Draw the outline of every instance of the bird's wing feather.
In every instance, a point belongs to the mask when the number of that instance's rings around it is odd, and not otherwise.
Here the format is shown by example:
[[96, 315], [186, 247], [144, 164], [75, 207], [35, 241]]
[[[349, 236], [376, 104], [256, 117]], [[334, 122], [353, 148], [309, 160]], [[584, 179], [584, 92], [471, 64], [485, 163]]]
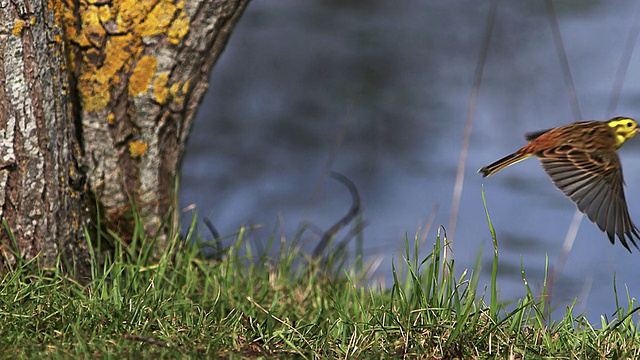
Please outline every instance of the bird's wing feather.
[[588, 151], [574, 147], [570, 144], [565, 144], [545, 151], [539, 158], [544, 169], [558, 188], [575, 203], [580, 211], [587, 215], [589, 219], [597, 224], [600, 229], [606, 233], [613, 244], [616, 235], [623, 246], [630, 251], [627, 239], [638, 249], [635, 239], [640, 239], [639, 231], [630, 218], [624, 194], [622, 170], [619, 159], [615, 151]]
[[531, 141], [548, 132], [554, 129], [546, 129], [544, 130], [543, 130], [532, 132], [525, 134], [525, 138], [527, 141]]

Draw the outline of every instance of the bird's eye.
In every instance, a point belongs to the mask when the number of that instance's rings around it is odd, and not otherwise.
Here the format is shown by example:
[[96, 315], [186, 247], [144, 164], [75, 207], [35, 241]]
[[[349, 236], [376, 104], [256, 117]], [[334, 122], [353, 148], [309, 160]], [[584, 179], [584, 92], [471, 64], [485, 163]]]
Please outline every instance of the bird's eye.
[[633, 125], [633, 123], [631, 122], [627, 122], [626, 126], [627, 124], [627, 127], [632, 127]]

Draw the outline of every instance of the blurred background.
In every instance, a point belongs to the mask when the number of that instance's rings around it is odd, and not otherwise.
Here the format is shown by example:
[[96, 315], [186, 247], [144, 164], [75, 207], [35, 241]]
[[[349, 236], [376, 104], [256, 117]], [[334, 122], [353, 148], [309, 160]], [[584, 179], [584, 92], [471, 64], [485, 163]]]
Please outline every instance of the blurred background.
[[[342, 0], [338, 1], [252, 0], [211, 76], [210, 89], [204, 100], [192, 132], [182, 174], [181, 207], [196, 205], [203, 237], [212, 237], [200, 220], [208, 217], [223, 235], [236, 231], [242, 225], [264, 225], [251, 233], [251, 240], [262, 247], [272, 234], [292, 240], [301, 224], [312, 223], [324, 232], [350, 209], [352, 197], [343, 185], [325, 175], [327, 167], [353, 180], [362, 198], [363, 218], [368, 224], [363, 232], [365, 262], [380, 262], [373, 278], [390, 285], [391, 261], [398, 262], [404, 252], [404, 239], [424, 230], [430, 215], [436, 214], [420, 256], [429, 255], [439, 225], [449, 226], [454, 185], [474, 78], [490, 8], [490, 1], [408, 1]], [[490, 214], [497, 232], [500, 254], [498, 283], [505, 302], [525, 295], [520, 272], [521, 264], [533, 289], [539, 292], [543, 281], [546, 256], [555, 267], [576, 207], [556, 189], [534, 158], [483, 180], [476, 170], [525, 145], [523, 134], [577, 121], [553, 37], [550, 17], [543, 1], [499, 2], [476, 109], [453, 248], [457, 272], [473, 268], [479, 253], [483, 252], [481, 285], [490, 281], [492, 244], [480, 194], [484, 185]], [[607, 111], [617, 71], [629, 35], [638, 19], [640, 4], [633, 1], [553, 1], [583, 120], [604, 120], [614, 115], [640, 117], [640, 53], [633, 54], [615, 114]], [[555, 285], [551, 303], [561, 311], [578, 296], [577, 312], [585, 311], [592, 322], [604, 315], [611, 318], [615, 310], [614, 277], [621, 297], [626, 300], [625, 285], [633, 297], [640, 295], [640, 252], [629, 254], [618, 242], [614, 247], [595, 225], [583, 218], [574, 246]], [[640, 137], [621, 148], [631, 218], [640, 223]], [[303, 238], [303, 248], [311, 253], [320, 236], [310, 230]]]

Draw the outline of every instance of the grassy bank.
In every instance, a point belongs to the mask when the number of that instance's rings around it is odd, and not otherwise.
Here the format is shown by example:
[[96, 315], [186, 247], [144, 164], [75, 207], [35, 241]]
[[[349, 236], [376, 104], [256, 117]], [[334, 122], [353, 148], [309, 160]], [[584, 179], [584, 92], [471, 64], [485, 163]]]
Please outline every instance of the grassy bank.
[[453, 262], [442, 257], [444, 239], [440, 236], [434, 239], [433, 252], [424, 259], [416, 258], [418, 240], [407, 240], [405, 254], [394, 262], [394, 282], [389, 289], [378, 289], [354, 270], [331, 264], [314, 262], [298, 249], [279, 242], [270, 247], [274, 256], [256, 254], [240, 229], [220, 260], [205, 260], [191, 244], [193, 234], [182, 240], [175, 239], [160, 260], [151, 260], [149, 254], [119, 247], [103, 266], [93, 268], [93, 281], [84, 287], [54, 269], [38, 271], [35, 262], [25, 263], [2, 277], [0, 284], [0, 353], [3, 358], [68, 357], [101, 358], [146, 357], [221, 357], [376, 358], [537, 358], [637, 358], [640, 354], [640, 343], [631, 313], [637, 303], [631, 299], [619, 309], [618, 318], [610, 323], [590, 324], [582, 317], [575, 318], [569, 308], [564, 318], [548, 324], [545, 304], [526, 287], [527, 295], [508, 311], [497, 299], [495, 277], [486, 294], [477, 285], [479, 270], [454, 271]]

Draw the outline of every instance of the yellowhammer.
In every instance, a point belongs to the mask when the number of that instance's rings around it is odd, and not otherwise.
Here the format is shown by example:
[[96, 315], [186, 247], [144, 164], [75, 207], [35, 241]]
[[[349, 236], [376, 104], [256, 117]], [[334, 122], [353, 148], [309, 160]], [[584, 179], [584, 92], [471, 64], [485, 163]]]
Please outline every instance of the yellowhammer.
[[640, 232], [630, 219], [624, 193], [622, 168], [616, 150], [640, 130], [636, 121], [626, 117], [616, 117], [606, 121], [584, 121], [525, 135], [529, 143], [517, 151], [479, 170], [485, 178], [508, 166], [533, 156], [538, 157], [544, 169], [556, 186], [577, 205], [578, 209], [607, 234], [612, 244], [616, 236], [627, 250], [631, 251], [626, 238], [638, 249], [635, 238], [640, 239]]

